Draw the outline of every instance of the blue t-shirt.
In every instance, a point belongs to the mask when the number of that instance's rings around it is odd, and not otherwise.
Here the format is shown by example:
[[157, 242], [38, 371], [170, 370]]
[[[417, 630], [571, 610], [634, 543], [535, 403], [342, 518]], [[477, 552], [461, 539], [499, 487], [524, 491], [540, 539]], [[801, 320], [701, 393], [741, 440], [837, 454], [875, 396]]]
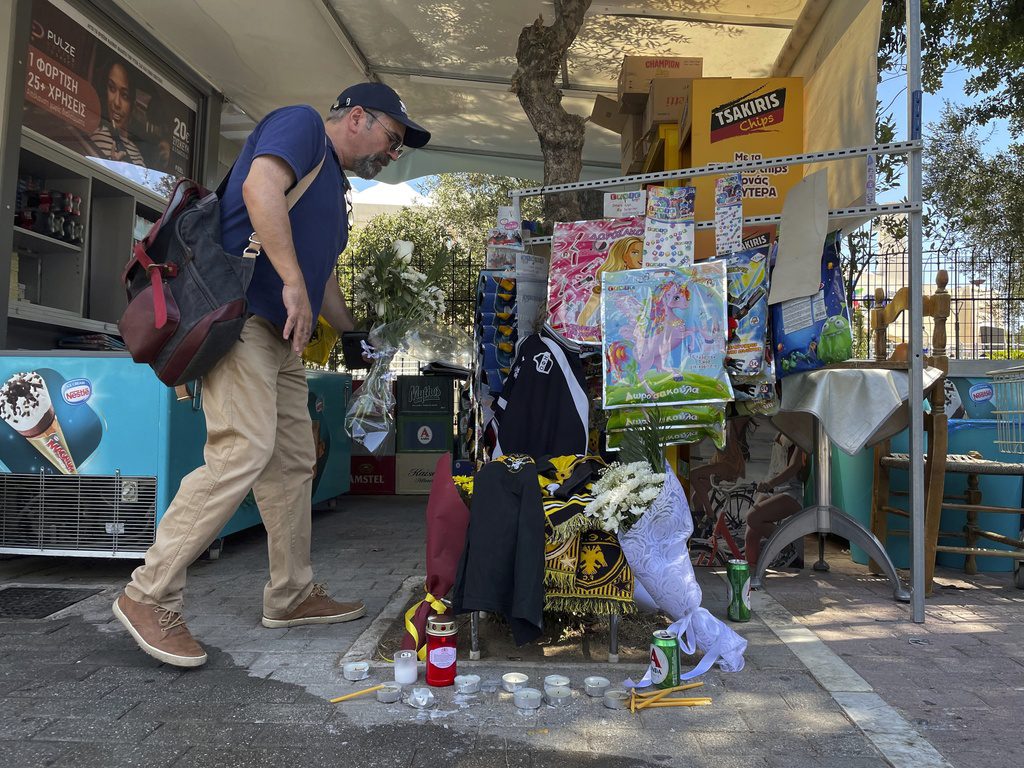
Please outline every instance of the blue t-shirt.
[[[304, 277], [314, 320], [319, 313], [327, 280], [332, 275], [338, 257], [346, 247], [348, 237], [345, 195], [348, 183], [332, 144], [327, 140], [324, 122], [312, 107], [303, 105], [280, 108], [267, 115], [256, 127], [247, 140], [236, 162], [221, 202], [222, 243], [229, 253], [241, 255], [253, 230], [242, 196], [242, 185], [256, 156], [271, 155], [281, 158], [291, 167], [297, 182], [313, 170], [327, 151], [328, 155], [317, 177], [290, 212], [292, 236], [299, 265]], [[247, 292], [249, 311], [266, 319], [282, 329], [288, 315], [282, 301], [283, 283], [266, 254], [262, 253], [256, 260], [253, 277]]]

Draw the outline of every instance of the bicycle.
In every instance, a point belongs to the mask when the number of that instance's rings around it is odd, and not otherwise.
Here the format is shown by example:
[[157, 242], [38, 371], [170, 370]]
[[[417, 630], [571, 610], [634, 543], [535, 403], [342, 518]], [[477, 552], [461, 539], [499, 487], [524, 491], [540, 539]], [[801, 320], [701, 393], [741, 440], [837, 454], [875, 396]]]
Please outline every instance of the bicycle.
[[712, 514], [694, 521], [694, 532], [690, 540], [691, 561], [697, 566], [725, 565], [729, 559], [743, 559], [742, 546], [746, 514], [754, 503], [753, 493], [757, 483], [742, 483], [712, 482], [709, 500]]
[[[694, 519], [694, 532], [690, 540], [691, 560], [695, 566], [724, 566], [729, 559], [745, 559], [744, 542], [747, 515], [755, 502], [756, 482], [741, 483], [713, 482], [709, 498], [713, 516], [707, 514], [699, 521]], [[797, 558], [797, 551], [794, 543], [789, 543], [767, 567], [774, 569], [784, 568], [792, 564]]]

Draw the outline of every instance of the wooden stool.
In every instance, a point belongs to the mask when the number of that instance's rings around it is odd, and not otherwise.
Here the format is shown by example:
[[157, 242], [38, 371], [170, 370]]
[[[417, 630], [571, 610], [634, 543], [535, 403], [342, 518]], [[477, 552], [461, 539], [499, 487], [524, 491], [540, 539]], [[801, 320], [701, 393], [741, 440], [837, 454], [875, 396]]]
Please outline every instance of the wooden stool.
[[[970, 575], [977, 574], [977, 556], [1008, 557], [1015, 559], [1014, 580], [1016, 587], [1024, 589], [1024, 573], [1019, 564], [1024, 558], [1024, 541], [981, 529], [978, 524], [978, 512], [1020, 515], [1024, 512], [1024, 508], [987, 505], [983, 504], [979, 478], [984, 475], [1005, 476], [1024, 476], [1024, 463], [1012, 463], [984, 459], [978, 452], [966, 454], [949, 454], [946, 459], [946, 473], [967, 474], [967, 487], [963, 494], [944, 497], [940, 508], [966, 512], [966, 521], [961, 531], [939, 531], [939, 520], [926, 520], [926, 562], [933, 565], [937, 551], [965, 555], [964, 572]], [[906, 454], [892, 454], [881, 459], [887, 468], [908, 470], [910, 457]], [[995, 549], [977, 545], [980, 538], [1011, 546], [1012, 550]], [[938, 544], [938, 538], [963, 538], [964, 546]], [[896, 514], [906, 515], [904, 511], [886, 506], [885, 511]], [[925, 589], [931, 591], [930, 578]]]

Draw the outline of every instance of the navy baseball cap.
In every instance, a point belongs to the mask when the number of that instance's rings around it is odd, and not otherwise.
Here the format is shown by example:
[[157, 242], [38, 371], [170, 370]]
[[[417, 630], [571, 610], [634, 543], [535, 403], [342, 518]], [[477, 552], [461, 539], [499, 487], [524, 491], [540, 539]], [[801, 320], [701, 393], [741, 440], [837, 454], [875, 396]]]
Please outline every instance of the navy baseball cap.
[[331, 107], [332, 110], [355, 106], [384, 113], [406, 126], [403, 145], [412, 148], [421, 148], [429, 142], [431, 134], [409, 118], [404, 104], [396, 92], [385, 84], [374, 82], [364, 82], [346, 88]]

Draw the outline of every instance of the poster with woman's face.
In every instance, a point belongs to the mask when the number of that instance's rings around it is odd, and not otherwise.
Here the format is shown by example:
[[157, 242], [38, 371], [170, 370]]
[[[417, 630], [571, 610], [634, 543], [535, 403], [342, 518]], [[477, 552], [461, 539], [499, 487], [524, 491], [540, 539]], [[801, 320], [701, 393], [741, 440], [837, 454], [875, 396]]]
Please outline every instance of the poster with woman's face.
[[175, 178], [193, 175], [197, 101], [170, 82], [82, 14], [60, 0], [34, 0], [27, 58], [23, 125], [79, 153], [154, 191], [166, 194]]

